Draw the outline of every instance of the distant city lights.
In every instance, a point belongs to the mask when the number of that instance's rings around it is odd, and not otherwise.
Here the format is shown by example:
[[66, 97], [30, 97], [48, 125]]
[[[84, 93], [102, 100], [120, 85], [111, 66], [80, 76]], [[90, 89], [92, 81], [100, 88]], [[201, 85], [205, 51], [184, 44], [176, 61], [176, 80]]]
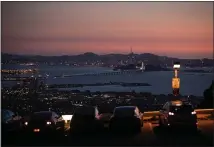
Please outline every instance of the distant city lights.
[[0, 71], [2, 72], [0, 73], [14, 74], [24, 74], [29, 73], [38, 72], [38, 69], [23, 69], [17, 70], [19, 69], [15, 70], [7, 69], [8, 70], [4, 69]]

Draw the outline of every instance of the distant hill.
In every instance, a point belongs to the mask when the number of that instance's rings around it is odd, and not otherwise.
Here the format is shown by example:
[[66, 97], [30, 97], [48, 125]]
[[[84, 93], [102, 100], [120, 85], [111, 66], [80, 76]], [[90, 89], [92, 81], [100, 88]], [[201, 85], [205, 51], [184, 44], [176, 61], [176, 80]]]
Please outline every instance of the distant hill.
[[[128, 54], [114, 54], [98, 55], [94, 53], [90, 52], [88, 52], [83, 54], [77, 55], [73, 55], [53, 56], [49, 56], [29, 55], [15, 55], [4, 53], [1, 54], [1, 62], [3, 63], [7, 63], [20, 62], [18, 63], [27, 62], [52, 62], [56, 63], [63, 62], [79, 62], [77, 63], [86, 62], [91, 62], [100, 61], [107, 64], [113, 64], [117, 63], [121, 60], [127, 60], [129, 56]], [[181, 65], [192, 66], [192, 67], [197, 66], [214, 66], [213, 61], [212, 59], [182, 59], [169, 57], [163, 56], [159, 56], [154, 54], [148, 53], [144, 53], [140, 54], [134, 54], [137, 61], [143, 61], [145, 64], [154, 65], [168, 66], [172, 66], [173, 62], [177, 61], [181, 63]], [[202, 63], [203, 60], [203, 65]]]

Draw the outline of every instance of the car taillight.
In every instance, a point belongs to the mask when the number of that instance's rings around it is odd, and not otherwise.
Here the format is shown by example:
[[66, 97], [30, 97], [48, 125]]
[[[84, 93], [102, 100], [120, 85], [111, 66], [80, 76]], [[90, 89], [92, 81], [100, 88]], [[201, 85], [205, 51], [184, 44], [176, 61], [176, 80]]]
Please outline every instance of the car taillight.
[[194, 111], [190, 113], [193, 115], [195, 115], [197, 113]]
[[49, 121], [46, 122], [47, 125], [51, 125], [51, 122]]
[[174, 113], [173, 112], [169, 112], [169, 115], [174, 115]]

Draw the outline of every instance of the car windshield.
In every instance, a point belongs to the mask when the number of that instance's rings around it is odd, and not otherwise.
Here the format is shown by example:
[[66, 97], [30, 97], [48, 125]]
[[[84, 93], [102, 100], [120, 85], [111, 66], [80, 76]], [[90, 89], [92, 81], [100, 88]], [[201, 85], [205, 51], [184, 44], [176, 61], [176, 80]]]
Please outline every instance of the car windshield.
[[43, 113], [35, 113], [31, 116], [31, 120], [47, 120], [51, 118], [52, 114], [50, 113], [45, 113], [47, 112]]
[[2, 118], [4, 119], [9, 116], [9, 113], [5, 110], [1, 110]]
[[171, 106], [171, 111], [173, 112], [182, 113], [191, 112], [195, 109], [193, 109], [192, 105], [182, 105], [180, 106]]
[[95, 116], [95, 108], [91, 107], [77, 107], [74, 111], [74, 115], [77, 116]]
[[116, 108], [114, 112], [114, 116], [117, 117], [130, 117], [134, 116], [134, 112], [135, 108]]

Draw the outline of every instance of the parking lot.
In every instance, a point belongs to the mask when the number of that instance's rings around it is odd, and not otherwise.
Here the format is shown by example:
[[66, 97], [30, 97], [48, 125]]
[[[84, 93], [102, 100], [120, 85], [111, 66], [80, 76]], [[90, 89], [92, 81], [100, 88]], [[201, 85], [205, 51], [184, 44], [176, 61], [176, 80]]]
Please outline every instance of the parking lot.
[[8, 145], [58, 145], [62, 146], [73, 145], [99, 145], [103, 146], [112, 145], [172, 145], [192, 145], [209, 146], [213, 146], [213, 135], [214, 130], [213, 126], [214, 122], [213, 120], [200, 120], [198, 123], [198, 132], [191, 132], [187, 129], [170, 130], [162, 129], [159, 127], [157, 122], [145, 122], [143, 127], [141, 133], [137, 134], [121, 133], [123, 134], [113, 134], [109, 132], [107, 128], [102, 132], [95, 134], [82, 134], [78, 136], [69, 136], [69, 129], [68, 124], [65, 131], [65, 134], [62, 136], [55, 136], [54, 134], [37, 138], [31, 138], [21, 133], [17, 133], [14, 138], [10, 138], [10, 142], [9, 140], [5, 142], [5, 146]]

